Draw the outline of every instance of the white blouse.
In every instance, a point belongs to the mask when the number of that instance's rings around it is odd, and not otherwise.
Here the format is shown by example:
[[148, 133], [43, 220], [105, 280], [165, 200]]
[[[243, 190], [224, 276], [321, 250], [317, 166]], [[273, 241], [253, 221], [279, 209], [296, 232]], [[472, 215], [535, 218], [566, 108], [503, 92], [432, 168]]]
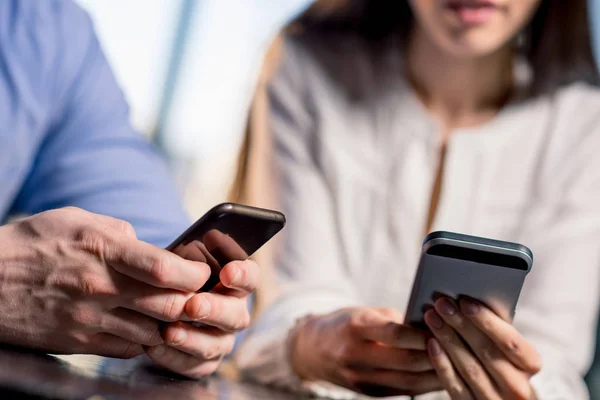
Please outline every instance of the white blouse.
[[[287, 38], [281, 64], [269, 87], [270, 110], [283, 207], [289, 221], [275, 265], [281, 295], [256, 321], [236, 357], [244, 375], [264, 383], [293, 386], [298, 384], [289, 366], [285, 344], [287, 332], [297, 319], [309, 313], [326, 313], [347, 306], [391, 307], [405, 311], [424, 235], [440, 151], [440, 130], [402, 77], [400, 51], [389, 51], [374, 58], [368, 46], [359, 39], [344, 37], [328, 39], [297, 36]], [[600, 273], [600, 90], [583, 84], [575, 84], [559, 90], [554, 96], [511, 102], [488, 124], [452, 132], [447, 147], [442, 190], [432, 230], [444, 230], [518, 242], [532, 248], [535, 262], [523, 288], [514, 323], [543, 356], [543, 369], [531, 380], [540, 399], [584, 399], [589, 396], [582, 378], [593, 358], [598, 309]], [[445, 393], [437, 393], [425, 398], [447, 398]]]

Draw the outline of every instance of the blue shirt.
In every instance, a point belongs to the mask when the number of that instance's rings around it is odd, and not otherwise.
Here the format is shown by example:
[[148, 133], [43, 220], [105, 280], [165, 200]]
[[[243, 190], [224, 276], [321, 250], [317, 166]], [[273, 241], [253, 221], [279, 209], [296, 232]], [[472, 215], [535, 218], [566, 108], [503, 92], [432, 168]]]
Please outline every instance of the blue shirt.
[[1, 0], [0, 6], [0, 217], [4, 220], [11, 214], [31, 214], [69, 205], [126, 220], [133, 224], [140, 239], [164, 247], [187, 227], [189, 221], [183, 210], [174, 185], [163, 162], [151, 146], [130, 124], [127, 104], [117, 84], [97, 39], [90, 18], [77, 6], [69, 0]]

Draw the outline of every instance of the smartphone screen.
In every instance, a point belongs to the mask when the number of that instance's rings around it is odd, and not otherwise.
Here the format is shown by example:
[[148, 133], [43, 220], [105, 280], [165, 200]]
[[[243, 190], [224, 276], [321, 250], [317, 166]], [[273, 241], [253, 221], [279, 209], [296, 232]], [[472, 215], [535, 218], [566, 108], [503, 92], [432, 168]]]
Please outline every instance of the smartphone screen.
[[285, 224], [285, 217], [279, 212], [234, 204], [229, 203], [216, 206], [201, 218], [170, 245], [166, 248], [183, 258], [208, 264], [211, 269], [211, 276], [204, 286], [200, 289], [201, 292], [210, 291], [219, 283], [219, 274], [222, 268], [231, 261], [247, 259], [281, 230]]

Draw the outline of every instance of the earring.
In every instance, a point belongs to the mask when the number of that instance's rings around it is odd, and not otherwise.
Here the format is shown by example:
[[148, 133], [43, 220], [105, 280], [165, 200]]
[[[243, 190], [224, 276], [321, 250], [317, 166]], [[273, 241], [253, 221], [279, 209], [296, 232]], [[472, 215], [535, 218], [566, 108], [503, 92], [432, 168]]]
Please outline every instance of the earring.
[[528, 43], [528, 39], [527, 35], [525, 31], [522, 31], [517, 34], [515, 41], [516, 50], [520, 52], [524, 52], [526, 48]]

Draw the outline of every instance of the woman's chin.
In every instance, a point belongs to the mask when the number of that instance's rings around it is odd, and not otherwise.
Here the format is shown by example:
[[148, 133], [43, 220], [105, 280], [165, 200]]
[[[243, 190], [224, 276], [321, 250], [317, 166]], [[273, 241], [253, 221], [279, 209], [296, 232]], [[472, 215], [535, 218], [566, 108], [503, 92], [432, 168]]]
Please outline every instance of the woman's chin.
[[492, 38], [486, 39], [475, 35], [471, 36], [465, 36], [445, 41], [442, 45], [444, 51], [448, 54], [455, 58], [468, 60], [486, 57], [495, 53], [505, 45], [506, 41], [504, 38]]

